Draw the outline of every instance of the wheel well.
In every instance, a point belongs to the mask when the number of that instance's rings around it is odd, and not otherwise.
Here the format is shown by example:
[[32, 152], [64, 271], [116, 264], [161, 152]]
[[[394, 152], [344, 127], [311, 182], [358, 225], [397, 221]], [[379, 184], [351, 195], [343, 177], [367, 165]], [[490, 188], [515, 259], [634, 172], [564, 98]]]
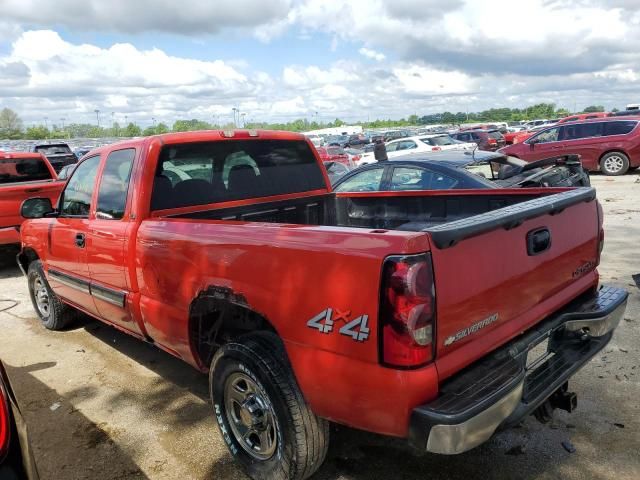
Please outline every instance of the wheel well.
[[629, 156], [624, 150], [620, 149], [612, 149], [605, 152], [599, 157], [598, 163], [599, 165], [603, 158], [603, 157], [611, 153], [619, 153], [624, 154], [630, 161], [630, 157]]
[[39, 259], [37, 253], [33, 249], [27, 248], [21, 251], [18, 255], [18, 261], [24, 272], [27, 272], [30, 264], [34, 261]]
[[268, 320], [262, 315], [251, 309], [243, 295], [238, 294], [226, 287], [211, 287], [200, 293], [192, 302], [189, 313], [189, 334], [191, 347], [197, 362], [203, 368], [208, 368], [215, 352], [220, 346], [246, 333], [258, 331], [265, 331], [276, 332]]

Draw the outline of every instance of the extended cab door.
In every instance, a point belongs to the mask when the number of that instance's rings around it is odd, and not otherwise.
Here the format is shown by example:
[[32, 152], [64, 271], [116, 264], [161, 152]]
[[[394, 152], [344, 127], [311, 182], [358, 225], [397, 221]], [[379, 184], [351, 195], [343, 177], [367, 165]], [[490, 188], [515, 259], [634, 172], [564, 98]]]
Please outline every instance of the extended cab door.
[[95, 182], [101, 157], [96, 155], [83, 161], [76, 167], [60, 197], [59, 204], [59, 215], [52, 220], [49, 231], [49, 247], [46, 264], [49, 283], [56, 294], [91, 314], [96, 315], [97, 311], [90, 292], [90, 278], [87, 263], [87, 250], [90, 242], [87, 237], [90, 212], [95, 188]]
[[129, 294], [132, 289], [130, 284], [128, 263], [131, 257], [128, 253], [129, 239], [133, 234], [134, 224], [131, 220], [127, 206], [127, 200], [132, 169], [136, 153], [135, 147], [112, 151], [107, 155], [98, 181], [96, 206], [89, 221], [90, 248], [88, 250], [88, 266], [91, 279], [91, 291], [100, 317], [106, 321], [136, 334], [142, 334], [140, 327], [132, 316], [128, 306]]

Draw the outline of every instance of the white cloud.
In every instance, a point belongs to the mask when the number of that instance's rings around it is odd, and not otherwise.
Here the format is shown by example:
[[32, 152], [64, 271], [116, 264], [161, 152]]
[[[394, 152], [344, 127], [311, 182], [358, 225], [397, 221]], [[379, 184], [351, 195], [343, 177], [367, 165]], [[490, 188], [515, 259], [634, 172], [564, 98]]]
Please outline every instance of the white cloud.
[[82, 31], [111, 31], [131, 33], [150, 31], [174, 33], [184, 35], [214, 34], [225, 28], [263, 26], [286, 19], [291, 5], [289, 0], [180, 0], [56, 0], [1, 0], [0, 5], [0, 17], [7, 21], [14, 21], [49, 27], [56, 25]]
[[363, 56], [370, 59], [375, 60], [379, 62], [384, 61], [386, 57], [383, 53], [375, 51], [375, 50], [364, 47], [363, 47], [359, 49], [359, 53]]

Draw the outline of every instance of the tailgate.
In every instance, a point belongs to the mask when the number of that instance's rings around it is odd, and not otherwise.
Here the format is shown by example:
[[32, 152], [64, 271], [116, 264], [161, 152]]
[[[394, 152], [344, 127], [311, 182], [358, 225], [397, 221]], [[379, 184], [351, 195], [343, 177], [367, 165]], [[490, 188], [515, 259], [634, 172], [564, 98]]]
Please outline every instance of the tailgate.
[[436, 293], [437, 360], [441, 377], [445, 377], [479, 358], [533, 325], [550, 313], [549, 308], [556, 309], [572, 300], [578, 293], [577, 288], [586, 289], [595, 282], [594, 270], [598, 262], [599, 234], [598, 210], [594, 189], [581, 188], [524, 202], [427, 230], [433, 243], [432, 254]]
[[50, 198], [54, 206], [64, 185], [64, 182], [54, 181], [43, 182], [38, 181], [36, 182], [26, 182], [0, 185], [0, 228], [16, 226], [20, 225], [24, 219], [20, 215], [20, 209], [22, 202], [28, 198], [39, 197], [45, 197]]

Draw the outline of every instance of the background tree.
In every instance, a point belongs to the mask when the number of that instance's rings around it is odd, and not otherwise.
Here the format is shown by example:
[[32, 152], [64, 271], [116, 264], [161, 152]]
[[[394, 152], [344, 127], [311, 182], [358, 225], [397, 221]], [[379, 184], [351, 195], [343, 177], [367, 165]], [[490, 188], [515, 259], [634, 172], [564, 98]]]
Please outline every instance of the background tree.
[[49, 138], [50, 134], [49, 130], [44, 126], [38, 125], [27, 128], [25, 135], [26, 139], [36, 140], [45, 139]]
[[135, 137], [140, 136], [142, 135], [142, 131], [140, 127], [131, 122], [125, 127], [124, 132], [124, 136], [129, 137]]
[[604, 106], [600, 105], [592, 105], [585, 108], [584, 108], [583, 112], [585, 113], [604, 112], [605, 110]]
[[23, 126], [22, 121], [16, 112], [8, 108], [5, 108], [0, 111], [0, 138], [11, 139], [21, 138]]

